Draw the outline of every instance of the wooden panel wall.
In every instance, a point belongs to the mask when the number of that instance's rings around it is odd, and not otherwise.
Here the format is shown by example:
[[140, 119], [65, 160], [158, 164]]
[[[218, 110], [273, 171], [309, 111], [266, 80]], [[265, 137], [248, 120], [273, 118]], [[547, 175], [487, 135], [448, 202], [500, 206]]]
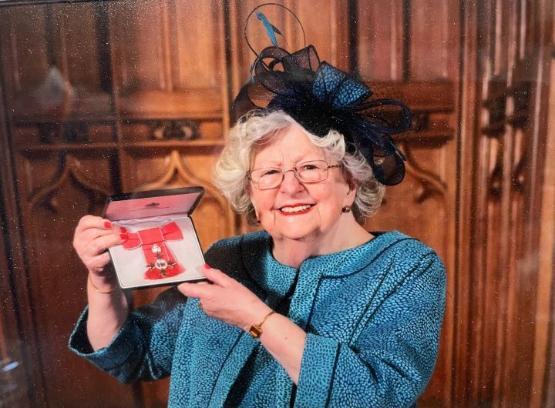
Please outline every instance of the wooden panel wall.
[[[481, 324], [472, 326], [471, 345], [477, 360], [470, 368], [471, 400], [484, 404], [525, 406], [542, 394], [543, 378], [534, 369], [545, 364], [545, 347], [535, 348], [535, 334], [545, 330], [546, 322], [538, 317], [538, 309], [545, 310], [549, 297], [538, 297], [540, 279], [549, 278], [539, 274], [540, 224], [548, 219], [540, 217], [545, 160], [549, 157], [544, 149], [548, 135], [546, 131], [548, 71], [552, 24], [546, 17], [552, 15], [552, 4], [522, 0], [507, 2], [481, 2], [477, 8], [480, 54], [477, 59], [480, 72], [480, 99], [482, 106], [474, 158], [476, 170], [472, 243], [473, 257], [470, 264], [472, 283], [470, 321], [480, 320]], [[495, 350], [495, 357], [491, 358], [491, 350]]]
[[463, 246], [457, 257], [458, 280], [456, 312], [462, 326], [456, 338], [455, 372], [458, 379], [454, 392], [455, 400], [466, 406], [545, 406], [546, 393], [550, 386], [545, 377], [547, 367], [551, 364], [548, 351], [554, 335], [549, 333], [549, 321], [553, 319], [551, 307], [553, 265], [542, 260], [540, 248], [553, 247], [553, 208], [550, 201], [548, 176], [554, 167], [549, 158], [554, 152], [546, 149], [553, 141], [553, 133], [546, 130], [547, 118], [555, 113], [548, 105], [550, 53], [552, 48], [553, 10], [551, 2], [513, 1], [509, 2], [490, 1], [470, 4], [464, 10], [464, 33], [467, 40], [462, 56], [464, 80], [473, 82], [462, 86], [461, 130], [472, 138], [460, 141], [461, 173], [470, 177], [462, 182], [462, 190], [471, 189], [472, 195], [459, 194], [462, 202], [458, 240]]
[[[17, 310], [6, 313], [0, 328], [18, 327], [15, 335], [0, 330], [0, 344], [21, 341], [32, 406], [84, 405], [165, 406], [168, 381], [123, 387], [66, 351], [67, 336], [84, 302], [85, 274], [70, 246], [73, 228], [82, 214], [100, 212], [105, 198], [112, 193], [202, 184], [208, 193], [193, 216], [204, 248], [219, 238], [250, 230], [243, 219], [237, 218], [211, 182], [211, 168], [225, 141], [231, 99], [248, 76], [253, 56], [242, 37], [245, 17], [260, 1], [127, 0], [0, 7], [0, 112], [6, 119], [0, 130], [6, 247], [10, 257], [10, 285], [0, 285]], [[369, 2], [360, 0], [280, 0], [302, 20], [307, 42], [315, 45], [322, 59], [359, 74], [379, 97], [403, 98], [414, 111], [413, 130], [397, 139], [407, 157], [407, 180], [388, 190], [382, 210], [366, 224], [369, 230], [399, 229], [417, 237], [436, 249], [448, 267], [447, 313], [436, 371], [421, 401], [421, 406], [540, 406], [547, 391], [544, 374], [549, 366], [551, 276], [546, 262], [538, 269], [536, 249], [554, 237], [552, 227], [541, 234], [538, 214], [550, 214], [540, 187], [548, 164], [542, 145], [548, 143], [546, 127], [549, 55], [544, 52], [552, 46], [552, 5], [546, 0], [525, 0], [470, 2], [451, 0], [394, 0]], [[280, 42], [291, 50], [304, 46], [302, 31], [286, 11], [278, 8], [267, 15], [286, 35]], [[262, 29], [247, 30], [256, 50], [269, 44]], [[150, 301], [160, 290], [135, 292], [135, 305]]]
[[[28, 277], [19, 283], [31, 299], [28, 305], [21, 304], [19, 312], [29, 318], [22, 328], [24, 341], [33, 350], [28, 369], [33, 373], [38, 399], [52, 406], [113, 405], [115, 399], [124, 407], [144, 399], [147, 405], [164, 405], [167, 384], [129, 387], [120, 385], [66, 351], [67, 336], [84, 303], [84, 272], [70, 246], [74, 225], [86, 213], [100, 213], [107, 195], [119, 192], [202, 184], [206, 190], [206, 197], [194, 214], [203, 247], [234, 232], [235, 218], [228, 205], [211, 183], [211, 166], [223, 143], [224, 107], [227, 96], [224, 62], [223, 10], [220, 3], [176, 1], [172, 2], [123, 2], [25, 6], [1, 9], [0, 37], [10, 139], [7, 145], [12, 151], [19, 208], [11, 213], [21, 217], [24, 247], [23, 261]], [[140, 304], [151, 300], [159, 290], [138, 292], [133, 302]], [[200, 223], [199, 219], [218, 220], [215, 224]], [[191, 31], [202, 35], [192, 37]]]

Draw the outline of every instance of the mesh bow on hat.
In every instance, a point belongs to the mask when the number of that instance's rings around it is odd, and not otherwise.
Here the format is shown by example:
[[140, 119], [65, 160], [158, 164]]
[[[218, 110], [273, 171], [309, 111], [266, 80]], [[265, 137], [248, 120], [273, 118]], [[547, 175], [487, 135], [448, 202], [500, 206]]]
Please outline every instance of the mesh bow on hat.
[[232, 106], [232, 118], [235, 122], [244, 114], [252, 110], [272, 111], [282, 110], [292, 117], [309, 132], [317, 136], [325, 136], [332, 128], [344, 136], [348, 150], [351, 154], [357, 150], [364, 156], [373, 170], [377, 180], [386, 185], [397, 185], [404, 177], [404, 156], [391, 139], [391, 135], [402, 132], [410, 128], [411, 114], [407, 106], [400, 101], [392, 99], [369, 99], [373, 93], [363, 82], [325, 62], [321, 62], [314, 46], [310, 45], [292, 54], [277, 46], [268, 47], [260, 52], [252, 66], [252, 75], [250, 81], [242, 87]]

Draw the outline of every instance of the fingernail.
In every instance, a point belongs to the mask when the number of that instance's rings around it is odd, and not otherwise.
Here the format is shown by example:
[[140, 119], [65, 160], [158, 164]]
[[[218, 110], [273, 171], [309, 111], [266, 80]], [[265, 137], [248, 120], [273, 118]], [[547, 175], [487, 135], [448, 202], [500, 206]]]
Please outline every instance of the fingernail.
[[128, 234], [126, 233], [122, 233], [121, 232], [120, 237], [123, 240], [127, 240], [128, 238]]
[[202, 266], [206, 269], [212, 269], [212, 267], [206, 263]]
[[105, 221], [104, 224], [104, 228], [108, 229], [112, 228], [112, 223], [109, 221]]
[[128, 231], [126, 227], [121, 226], [120, 228], [120, 232], [123, 233], [127, 233]]

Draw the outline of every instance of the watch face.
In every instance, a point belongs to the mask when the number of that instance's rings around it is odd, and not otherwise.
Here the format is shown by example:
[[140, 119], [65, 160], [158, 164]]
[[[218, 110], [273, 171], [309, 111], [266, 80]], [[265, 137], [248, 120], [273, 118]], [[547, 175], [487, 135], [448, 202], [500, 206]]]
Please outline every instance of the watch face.
[[252, 325], [249, 330], [249, 334], [253, 336], [255, 338], [259, 338], [262, 333], [261, 327], [256, 325]]

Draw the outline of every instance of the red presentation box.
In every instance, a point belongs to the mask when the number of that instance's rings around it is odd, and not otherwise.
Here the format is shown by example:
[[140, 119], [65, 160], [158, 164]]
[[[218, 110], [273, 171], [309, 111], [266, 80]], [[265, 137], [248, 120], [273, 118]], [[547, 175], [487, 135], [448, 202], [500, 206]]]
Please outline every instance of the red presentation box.
[[174, 189], [129, 193], [111, 196], [106, 205], [104, 216], [114, 224], [126, 228], [128, 232], [123, 244], [112, 247], [109, 251], [115, 268], [120, 287], [124, 289], [135, 289], [165, 285], [172, 285], [187, 281], [197, 281], [204, 280], [203, 269], [205, 262], [191, 214], [199, 202], [204, 192], [203, 187], [189, 187]]

